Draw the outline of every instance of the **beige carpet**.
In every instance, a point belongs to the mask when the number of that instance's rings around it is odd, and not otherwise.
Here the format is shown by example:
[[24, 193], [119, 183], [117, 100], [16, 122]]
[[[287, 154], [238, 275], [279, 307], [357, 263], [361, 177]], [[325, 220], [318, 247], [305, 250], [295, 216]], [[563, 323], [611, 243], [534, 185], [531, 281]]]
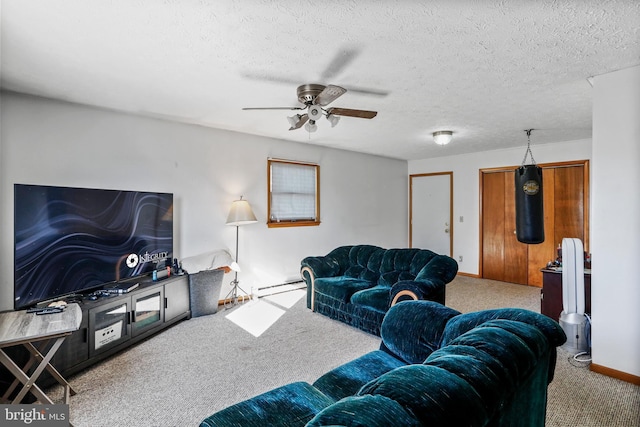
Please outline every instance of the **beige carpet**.
[[[378, 338], [307, 310], [304, 297], [290, 307], [270, 297], [259, 299], [285, 312], [258, 336], [228, 319], [227, 315], [240, 308], [185, 321], [71, 378], [70, 383], [79, 392], [70, 401], [71, 422], [77, 427], [150, 426], [197, 426], [203, 418], [227, 406], [278, 386], [295, 381], [312, 382], [327, 370], [379, 347]], [[547, 426], [556, 427], [640, 426], [640, 387], [592, 372], [582, 363], [574, 362], [567, 353], [560, 351], [555, 378], [549, 388]], [[501, 307], [522, 307], [539, 312], [539, 289], [493, 281], [459, 277], [447, 286], [447, 305], [464, 312]], [[58, 386], [52, 395], [61, 401], [63, 392]], [[248, 313], [252, 307], [241, 306]]]

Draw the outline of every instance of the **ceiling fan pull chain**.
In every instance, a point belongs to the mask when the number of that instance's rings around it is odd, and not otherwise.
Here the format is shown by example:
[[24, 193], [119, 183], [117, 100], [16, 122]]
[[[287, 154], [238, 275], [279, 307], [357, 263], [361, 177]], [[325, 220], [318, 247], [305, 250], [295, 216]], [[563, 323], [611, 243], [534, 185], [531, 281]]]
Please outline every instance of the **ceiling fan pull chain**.
[[523, 159], [521, 167], [524, 167], [528, 155], [530, 154], [532, 163], [534, 166], [537, 165], [530, 147], [530, 136], [533, 129], [529, 129], [524, 131], [526, 132], [528, 138], [527, 151], [526, 149], [525, 155]]

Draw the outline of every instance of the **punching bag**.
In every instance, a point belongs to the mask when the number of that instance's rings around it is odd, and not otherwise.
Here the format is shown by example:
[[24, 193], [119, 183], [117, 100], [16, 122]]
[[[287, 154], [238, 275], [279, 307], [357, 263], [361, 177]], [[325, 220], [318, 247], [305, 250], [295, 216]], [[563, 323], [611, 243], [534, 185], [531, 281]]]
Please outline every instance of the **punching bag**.
[[516, 229], [517, 241], [529, 244], [538, 244], [544, 242], [545, 238], [544, 233], [543, 187], [542, 176], [542, 169], [533, 163], [532, 165], [524, 165], [515, 170], [515, 197]]

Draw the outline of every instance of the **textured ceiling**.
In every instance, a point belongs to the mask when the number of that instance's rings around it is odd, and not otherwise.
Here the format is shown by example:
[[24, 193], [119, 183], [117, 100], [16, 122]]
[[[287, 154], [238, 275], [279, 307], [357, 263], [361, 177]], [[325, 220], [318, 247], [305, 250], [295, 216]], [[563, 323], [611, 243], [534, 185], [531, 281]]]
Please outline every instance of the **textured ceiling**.
[[[591, 134], [591, 87], [586, 78], [640, 64], [640, 0], [443, 0], [423, 1], [199, 0], [1, 0], [1, 85], [5, 89], [133, 113], [217, 128], [404, 159], [417, 159], [526, 145], [525, 129], [534, 128], [532, 143], [537, 144], [589, 138]], [[242, 111], [242, 107], [298, 106], [295, 87], [304, 83], [338, 84], [350, 90], [330, 106], [379, 111], [373, 120], [344, 117], [334, 129], [322, 118], [315, 134], [301, 129], [288, 132], [287, 111]], [[454, 131], [454, 140], [446, 147], [435, 146], [430, 133], [445, 129]]]

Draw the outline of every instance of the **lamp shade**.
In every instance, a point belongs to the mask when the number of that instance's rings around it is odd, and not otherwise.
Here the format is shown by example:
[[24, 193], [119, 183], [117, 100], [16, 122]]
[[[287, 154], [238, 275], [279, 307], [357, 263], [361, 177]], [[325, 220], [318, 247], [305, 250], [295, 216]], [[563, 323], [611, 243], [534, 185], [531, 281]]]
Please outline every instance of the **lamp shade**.
[[230, 209], [226, 223], [226, 225], [238, 226], [247, 224], [256, 223], [257, 220], [253, 212], [249, 203], [241, 198], [241, 199], [233, 202]]

